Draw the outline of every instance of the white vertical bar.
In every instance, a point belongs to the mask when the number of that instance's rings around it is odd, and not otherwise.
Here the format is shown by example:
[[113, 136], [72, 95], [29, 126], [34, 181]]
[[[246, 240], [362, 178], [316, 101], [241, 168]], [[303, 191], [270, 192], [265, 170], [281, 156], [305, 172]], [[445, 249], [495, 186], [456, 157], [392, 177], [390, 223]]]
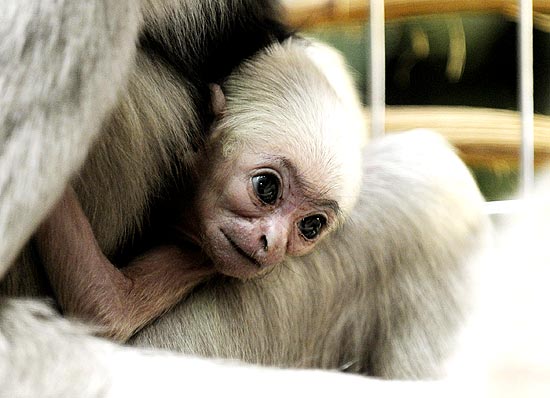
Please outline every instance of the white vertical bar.
[[378, 137], [384, 134], [385, 126], [385, 38], [384, 25], [385, 21], [384, 10], [384, 0], [370, 0], [370, 60], [370, 74], [371, 78], [370, 85], [371, 126], [371, 137]]
[[486, 214], [490, 215], [507, 214], [512, 214], [518, 212], [521, 208], [525, 201], [519, 200], [505, 200], [501, 201], [493, 201], [485, 202], [485, 210]]
[[521, 191], [524, 197], [532, 191], [534, 184], [534, 124], [533, 120], [534, 116], [533, 83], [533, 5], [532, 0], [518, 0], [520, 4], [519, 41], [519, 76], [521, 123], [521, 136], [520, 177]]

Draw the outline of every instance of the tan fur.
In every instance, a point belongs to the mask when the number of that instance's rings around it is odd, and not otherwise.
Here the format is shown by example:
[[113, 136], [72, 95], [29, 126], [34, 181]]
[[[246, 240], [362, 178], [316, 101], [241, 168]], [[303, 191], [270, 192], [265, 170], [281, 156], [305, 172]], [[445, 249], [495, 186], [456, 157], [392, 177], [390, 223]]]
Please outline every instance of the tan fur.
[[[196, 116], [188, 105], [189, 100], [184, 83], [166, 68], [138, 53], [135, 65], [131, 71], [127, 92], [122, 92], [120, 101], [104, 124], [100, 140], [94, 145], [81, 171], [74, 179], [74, 185], [99, 244], [106, 255], [110, 256], [125, 242], [142, 231], [145, 213], [154, 197], [159, 195], [174, 156], [187, 160], [190, 168], [194, 162], [194, 154], [189, 146], [191, 137], [186, 135], [197, 123]], [[44, 294], [49, 291], [43, 284], [43, 276], [36, 268], [36, 255], [31, 244], [26, 246], [18, 261], [18, 266], [12, 268], [0, 286], [0, 290], [5, 294]], [[170, 95], [171, 101], [163, 100]], [[159, 119], [158, 114], [166, 114]], [[107, 164], [110, 170], [104, 169]]]
[[78, 194], [100, 245], [106, 254], [110, 255], [133, 236], [141, 233], [144, 215], [152, 200], [159, 195], [170, 170], [170, 165], [175, 158], [193, 168], [194, 155], [189, 143], [197, 139], [192, 132], [197, 130], [198, 121], [190, 101], [185, 83], [171, 70], [139, 52], [131, 75], [127, 91], [106, 122], [102, 138], [94, 147], [75, 183]]

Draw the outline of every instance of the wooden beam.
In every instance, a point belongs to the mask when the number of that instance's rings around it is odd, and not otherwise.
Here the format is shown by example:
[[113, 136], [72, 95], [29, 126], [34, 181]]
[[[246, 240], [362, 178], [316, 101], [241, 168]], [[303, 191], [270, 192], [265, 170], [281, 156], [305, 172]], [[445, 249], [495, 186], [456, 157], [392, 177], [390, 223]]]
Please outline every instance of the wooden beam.
[[[461, 153], [465, 161], [477, 163], [490, 163], [502, 161], [515, 162], [519, 159], [520, 135], [520, 117], [518, 112], [506, 110], [466, 107], [422, 106], [389, 106], [386, 110], [386, 132], [402, 131], [417, 128], [425, 128], [437, 131], [447, 138]], [[536, 115], [534, 119], [535, 133], [535, 164], [550, 163], [550, 116]], [[368, 109], [366, 113], [368, 119]]]
[[[477, 13], [481, 12], [498, 13], [515, 18], [518, 14], [517, 0], [385, 0], [385, 14], [386, 20], [393, 20], [401, 18], [417, 16], [454, 13], [459, 12], [472, 12]], [[294, 27], [303, 28], [325, 24], [329, 24], [364, 21], [369, 17], [369, 8], [367, 0], [312, 0], [306, 1], [288, 0], [283, 2], [287, 11], [287, 19]], [[550, 12], [550, 0], [533, 0], [535, 22], [539, 21], [547, 26]]]

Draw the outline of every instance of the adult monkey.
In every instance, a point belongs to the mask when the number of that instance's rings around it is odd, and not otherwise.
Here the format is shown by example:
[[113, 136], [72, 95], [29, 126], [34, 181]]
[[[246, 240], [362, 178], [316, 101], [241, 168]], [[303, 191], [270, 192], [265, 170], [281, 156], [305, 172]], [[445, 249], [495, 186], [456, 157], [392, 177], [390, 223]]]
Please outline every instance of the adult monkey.
[[[377, 301], [352, 301], [357, 297], [337, 296], [338, 290], [325, 291], [339, 310], [346, 303], [359, 309], [354, 315], [362, 314], [366, 304], [378, 310], [369, 313], [378, 321], [365, 340], [346, 338], [364, 335], [364, 320], [355, 325], [351, 316], [344, 316], [336, 324], [326, 317], [327, 312], [311, 310], [308, 325], [327, 326], [325, 340], [315, 339], [317, 361], [311, 365], [334, 367], [348, 364], [369, 374], [388, 376], [421, 376], [433, 372], [447, 345], [445, 330], [434, 331], [421, 315], [425, 312], [436, 325], [447, 319], [449, 329], [457, 320], [447, 318], [445, 307], [416, 287], [416, 270], [442, 271], [423, 280], [445, 282], [449, 268], [460, 272], [458, 264], [476, 239], [477, 228], [483, 226], [479, 195], [467, 171], [438, 140], [414, 137], [403, 142], [390, 141], [373, 149], [371, 166], [376, 171], [364, 180], [372, 188], [370, 199], [379, 204], [388, 200], [392, 207], [378, 209], [379, 217], [387, 212], [392, 218], [373, 218], [372, 226], [394, 238], [384, 239], [384, 234], [376, 233], [365, 254], [355, 242], [357, 229], [344, 230], [340, 243], [353, 242], [352, 261], [359, 262], [369, 254], [381, 268], [364, 268], [385, 282], [375, 286], [383, 292], [371, 291]], [[74, 150], [82, 156], [89, 141], [74, 141], [91, 123], [80, 125], [81, 111], [92, 121], [108, 108], [87, 108], [92, 102], [78, 102], [59, 119], [58, 107], [46, 108], [47, 98], [56, 98], [58, 104], [71, 103], [81, 97], [99, 99], [92, 90], [118, 58], [88, 58], [87, 44], [97, 45], [106, 37], [119, 40], [127, 30], [126, 26], [102, 24], [105, 15], [122, 20], [128, 10], [118, 4], [96, 1], [84, 9], [70, 3], [10, 3], [2, 27], [8, 27], [3, 37], [2, 82], [3, 86], [2, 132], [10, 131], [3, 136], [2, 180], [7, 188], [2, 190], [2, 238], [2, 258], [7, 262], [17, 254], [20, 245], [47, 209], [22, 216], [19, 205], [24, 202], [31, 210], [38, 204], [52, 205], [61, 188], [46, 171], [55, 169], [67, 178], [81, 158], [59, 158], [58, 154]], [[127, 351], [85, 335], [33, 303], [5, 300], [0, 309], [2, 393], [9, 395], [96, 395], [128, 391], [132, 387], [142, 394], [162, 388], [175, 387], [183, 374], [185, 386], [201, 385], [210, 394], [217, 387], [194, 378], [202, 374], [229, 382], [223, 389], [234, 387], [241, 395], [258, 394], [256, 388], [265, 380], [296, 380], [297, 376], [305, 383], [318, 378], [309, 373], [297, 375], [250, 370], [230, 370], [227, 380], [217, 365], [202, 363], [203, 369], [192, 369], [201, 362], [182, 358], [171, 358], [160, 355], [142, 356], [139, 351]], [[201, 314], [195, 326], [215, 335], [206, 344], [212, 347], [223, 347], [234, 342], [236, 353], [246, 358], [248, 338], [256, 333], [219, 320], [213, 329], [201, 322]], [[265, 345], [270, 339], [259, 342], [257, 351], [265, 353], [287, 351], [280, 363], [298, 364], [309, 359], [293, 348], [303, 346], [304, 333], [301, 329], [284, 347]], [[382, 385], [370, 379], [347, 379], [336, 387], [340, 393], [354, 384], [369, 388], [384, 388], [388, 394], [399, 390], [401, 384]], [[323, 278], [332, 277], [327, 288], [342, 288], [348, 274], [325, 261]], [[266, 321], [266, 332], [276, 334], [291, 324], [292, 319], [283, 312]], [[164, 63], [148, 70], [158, 79], [152, 86], [173, 83]], [[433, 290], [432, 284], [426, 291], [448, 299], [447, 304], [457, 304], [451, 285]], [[74, 80], [64, 80], [58, 69], [77, 77], [85, 65], [84, 72], [94, 75], [84, 84], [70, 85]], [[379, 344], [370, 351], [358, 354], [344, 344], [352, 341]], [[213, 323], [222, 314], [227, 318], [240, 306], [220, 304], [219, 310], [211, 313]], [[302, 295], [284, 297], [286, 310], [301, 305]], [[61, 35], [32, 35], [43, 27], [60, 29]], [[130, 42], [131, 38], [125, 42], [100, 43], [114, 52]], [[14, 273], [7, 282], [7, 289], [14, 290], [21, 279]], [[72, 34], [83, 29], [82, 22], [86, 22], [88, 42]], [[413, 271], [403, 280], [396, 271], [402, 265]], [[161, 115], [177, 117], [182, 111], [176, 107], [174, 113], [163, 107]], [[325, 250], [338, 262], [337, 248], [327, 244]], [[255, 298], [249, 294], [241, 295], [240, 286], [229, 286], [237, 297]], [[431, 358], [418, 357], [409, 350], [413, 347], [430, 348], [419, 353]], [[65, 375], [69, 369], [72, 380], [59, 384], [59, 374]], [[185, 10], [190, 20], [178, 19], [183, 24], [194, 21], [193, 10]], [[28, 194], [27, 190], [38, 189], [47, 200]], [[52, 168], [36, 170], [35, 166], [50, 167], [46, 162], [61, 161]], [[65, 70], [47, 60], [56, 55]], [[38, 64], [41, 70], [16, 67], [23, 61], [28, 67]], [[445, 158], [452, 173], [432, 173], [442, 171]], [[403, 225], [408, 225], [407, 240], [401, 240]], [[448, 239], [433, 239], [433, 228]], [[309, 287], [319, 284], [317, 280], [302, 280]], [[34, 177], [34, 186], [26, 186], [26, 177]], [[41, 132], [45, 138], [35, 147], [26, 145], [42, 139]], [[410, 192], [415, 192], [415, 201], [407, 201]], [[112, 377], [113, 386], [104, 379], [105, 374]], [[408, 151], [416, 141], [418, 152]], [[196, 351], [205, 350], [199, 339]], [[12, 35], [24, 31], [23, 40]], [[79, 53], [71, 46], [82, 43]], [[398, 159], [423, 161], [398, 163]], [[363, 278], [352, 279], [359, 287]], [[342, 344], [324, 344], [331, 339]], [[35, 74], [51, 78], [37, 80]], [[150, 17], [156, 24], [162, 17]], [[404, 190], [394, 190], [402, 182]], [[259, 285], [242, 291], [261, 289]], [[313, 388], [326, 388], [326, 382]], [[387, 273], [379, 272], [392, 264]], [[434, 210], [443, 222], [433, 217]], [[194, 308], [200, 313], [200, 301]], [[258, 301], [254, 311], [261, 311]], [[254, 309], [253, 300], [246, 305]], [[19, 265], [17, 273], [26, 270]], [[416, 331], [410, 341], [410, 330]], [[55, 123], [42, 123], [53, 118]], [[394, 301], [397, 296], [407, 299]], [[407, 153], [418, 156], [403, 157]], [[163, 364], [174, 367], [156, 367]]]
[[[178, 184], [178, 174], [194, 167], [187, 163], [206, 135], [214, 116], [211, 111], [209, 85], [223, 79], [243, 59], [274, 41], [289, 38], [289, 33], [278, 19], [277, 3], [267, 0], [258, 2], [233, 0], [225, 1], [191, 2], [174, 0], [159, 2], [143, 2], [141, 22], [135, 11], [99, 1], [81, 10], [78, 4], [72, 5], [10, 3], [6, 15], [5, 42], [11, 46], [3, 55], [6, 59], [5, 118], [8, 129], [22, 128], [31, 134], [33, 126], [19, 115], [30, 114], [31, 120], [46, 132], [42, 138], [57, 142], [59, 125], [72, 129], [82, 126], [85, 131], [96, 132], [116, 94], [122, 94], [102, 132], [102, 140], [96, 145], [74, 185], [101, 247], [108, 257], [131, 257], [133, 247], [147, 223], [155, 198], [172, 196]], [[22, 188], [13, 183], [16, 177], [6, 176], [6, 196], [13, 195], [15, 201], [21, 208], [8, 210], [38, 213], [34, 206], [25, 204], [34, 200], [26, 193], [40, 182], [29, 181], [29, 185]], [[27, 151], [26, 137], [6, 134], [10, 140], [4, 162], [17, 162], [20, 156], [22, 164], [33, 150]], [[11, 241], [5, 242], [6, 263], [12, 261], [11, 247], [17, 248], [21, 243], [10, 229], [20, 225], [12, 214], [5, 214], [2, 227]], [[45, 212], [53, 203], [40, 197], [59, 193], [58, 176], [61, 169], [50, 163], [43, 165], [43, 174], [56, 181], [55, 190], [37, 194], [35, 200], [41, 203]], [[83, 40], [78, 34], [65, 43], [65, 37], [56, 35], [57, 30], [69, 36], [80, 20], [92, 21], [88, 29], [93, 31], [100, 22], [105, 31], [79, 33], [96, 39]], [[109, 58], [113, 64], [92, 61], [101, 55], [86, 60], [88, 46], [93, 49], [110, 46], [118, 53]], [[79, 151], [70, 154], [81, 163], [95, 135], [89, 132], [79, 143]], [[133, 28], [101, 21], [105, 14], [119, 16]], [[110, 80], [109, 87], [93, 80], [80, 87], [81, 77], [94, 72], [94, 78]], [[46, 65], [48, 56], [40, 53], [49, 50], [54, 51], [57, 45], [64, 49], [52, 56], [60, 65]], [[56, 77], [45, 78], [44, 87], [35, 93], [33, 74]], [[11, 63], [16, 58], [30, 66], [21, 70]], [[63, 165], [74, 161], [67, 155], [56, 153]], [[101, 102], [98, 113], [90, 114], [95, 100]], [[32, 148], [48, 147], [47, 143], [33, 142]], [[42, 275], [33, 275], [35, 285], [41, 285]], [[115, 37], [126, 38], [124, 43], [106, 41]], [[130, 71], [130, 78], [126, 87], [121, 79]], [[105, 163], [118, 172], [105, 173]], [[8, 284], [19, 284], [18, 276], [9, 279]], [[82, 116], [78, 116], [77, 105], [87, 110]], [[135, 32], [139, 22], [148, 28]], [[63, 58], [74, 54], [74, 64]], [[28, 87], [18, 84], [28, 76]], [[58, 113], [59, 103], [70, 103]], [[64, 153], [62, 144], [51, 149]], [[120, 76], [120, 83], [111, 80], [111, 76]], [[51, 124], [41, 125], [41, 117]], [[77, 170], [73, 165], [67, 172], [73, 173]], [[139, 39], [139, 52], [133, 43]], [[30, 167], [36, 167], [37, 163], [27, 161]], [[135, 52], [135, 62], [129, 60]]]

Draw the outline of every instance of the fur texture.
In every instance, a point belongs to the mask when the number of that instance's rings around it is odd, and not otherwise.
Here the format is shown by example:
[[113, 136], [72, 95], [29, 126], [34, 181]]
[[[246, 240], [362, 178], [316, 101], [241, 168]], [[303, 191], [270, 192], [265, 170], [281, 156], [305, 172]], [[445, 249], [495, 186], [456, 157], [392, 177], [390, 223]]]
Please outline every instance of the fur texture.
[[[123, 86], [135, 52], [134, 42], [140, 19], [138, 5], [133, 2], [95, 1], [83, 5], [77, 1], [58, 2], [27, 0], [3, 4], [0, 23], [0, 126], [1, 155], [0, 160], [0, 190], [2, 198], [0, 202], [0, 276], [5, 273], [34, 229], [59, 197], [69, 178], [82, 164], [105, 116], [115, 103], [119, 89]], [[105, 19], [105, 15], [122, 17]]]
[[225, 117], [215, 126], [213, 134], [220, 132], [224, 155], [230, 158], [245, 149], [268, 148], [274, 153], [284, 152], [288, 148], [294, 148], [298, 155], [293, 159], [301, 173], [310, 181], [327, 181], [326, 186], [320, 192], [333, 192], [330, 196], [336, 198], [344, 214], [348, 213], [357, 200], [361, 177], [361, 150], [366, 140], [366, 126], [356, 91], [343, 59], [335, 50], [321, 44], [297, 39], [290, 39], [280, 44], [273, 44], [240, 66], [222, 85], [226, 94], [226, 106]]
[[336, 368], [387, 378], [425, 378], [439, 375], [453, 345], [455, 334], [465, 316], [468, 279], [467, 261], [471, 252], [487, 238], [487, 220], [482, 210], [482, 199], [468, 171], [444, 141], [433, 133], [419, 131], [385, 138], [369, 145], [363, 157], [364, 165], [360, 200], [345, 226], [320, 245], [315, 252], [303, 258], [293, 259], [261, 280], [245, 283], [223, 279], [207, 285], [136, 337], [132, 343], [216, 357], [234, 358], [257, 363], [281, 366]]
[[[253, 284], [230, 283], [226, 280], [217, 281], [198, 292], [137, 337], [133, 344], [162, 347], [206, 356], [236, 358], [252, 362], [282, 366], [336, 368], [389, 378], [410, 378], [433, 377], [439, 374], [454, 345], [457, 328], [464, 314], [463, 290], [466, 286], [466, 253], [475, 248], [488, 230], [478, 190], [465, 167], [439, 137], [423, 132], [383, 138], [370, 146], [365, 155], [363, 195], [348, 223], [332, 240], [325, 241], [317, 252], [289, 263], [286, 267]], [[100, 397], [156, 394], [170, 396], [200, 388], [203, 395], [217, 394], [221, 382], [226, 395], [236, 392], [241, 396], [256, 394], [264, 383], [273, 384], [272, 393], [295, 394], [306, 389], [325, 396], [329, 391], [344, 393], [382, 392], [386, 396], [415, 395], [436, 396], [449, 387], [438, 383], [389, 383], [334, 374], [298, 373], [219, 365], [190, 358], [117, 347], [84, 334], [81, 327], [75, 327], [34, 303], [10, 300], [4, 303], [0, 323], [3, 333], [2, 356], [4, 365], [0, 387], [12, 396], [75, 396], [74, 385], [79, 386], [78, 395]], [[407, 200], [412, 191], [417, 201]], [[459, 390], [452, 387], [451, 396]]]
[[[7, 3], [0, 17], [0, 268], [4, 274], [74, 172], [80, 168], [90, 148], [92, 152], [77, 184], [80, 195], [88, 201], [87, 211], [105, 252], [116, 256], [117, 247], [137, 231], [148, 229], [146, 214], [165, 193], [157, 180], [185, 168], [187, 163], [172, 163], [202, 143], [201, 137], [177, 135], [189, 125], [209, 126], [204, 83], [224, 78], [242, 60], [264, 46], [289, 36], [273, 16], [273, 3], [238, 0], [133, 2], [98, 0], [85, 2], [29, 1]], [[441, 140], [423, 133], [383, 139], [367, 150], [362, 200], [337, 237], [303, 260], [295, 260], [255, 284], [229, 283], [222, 279], [206, 287], [135, 339], [135, 343], [168, 347], [194, 353], [285, 366], [340, 368], [388, 378], [437, 376], [454, 340], [455, 328], [463, 314], [464, 262], [485, 232], [486, 219], [481, 210], [482, 201], [469, 173]], [[332, 373], [294, 372], [222, 364], [134, 348], [123, 348], [90, 336], [82, 327], [61, 319], [37, 302], [3, 298], [0, 304], [0, 396], [60, 397], [171, 396], [197, 391], [204, 395], [256, 395], [268, 386], [270, 394], [347, 394], [383, 391], [385, 396], [421, 393], [426, 397], [437, 392], [438, 384], [387, 382]], [[2, 288], [10, 295], [48, 293], [30, 248], [26, 247]], [[189, 79], [191, 72], [199, 83], [188, 87], [189, 96], [179, 91]], [[131, 72], [128, 91], [117, 97]], [[159, 102], [161, 90], [172, 102]], [[127, 218], [118, 216], [118, 210], [128, 208]], [[139, 5], [143, 11], [145, 24], [141, 27]], [[185, 111], [190, 101], [197, 113]], [[149, 173], [138, 171], [145, 161]], [[96, 141], [104, 121], [104, 136]], [[117, 122], [131, 129], [116, 129]]]

